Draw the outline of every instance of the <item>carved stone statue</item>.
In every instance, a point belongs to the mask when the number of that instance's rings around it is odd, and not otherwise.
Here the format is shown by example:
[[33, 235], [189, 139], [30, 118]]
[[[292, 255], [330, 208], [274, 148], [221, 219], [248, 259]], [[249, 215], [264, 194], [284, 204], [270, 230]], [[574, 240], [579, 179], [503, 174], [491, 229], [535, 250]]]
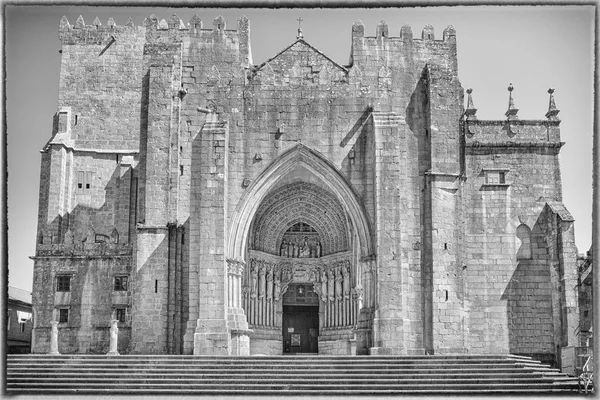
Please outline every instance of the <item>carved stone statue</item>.
[[328, 297], [330, 302], [333, 302], [335, 298], [335, 277], [334, 273], [333, 268], [331, 268], [328, 273]]
[[294, 241], [293, 246], [293, 256], [294, 258], [298, 258], [299, 254], [299, 247], [296, 241], [295, 243]]
[[316, 258], [320, 258], [321, 256], [321, 245], [319, 241], [317, 241], [316, 246]]
[[266, 290], [266, 294], [267, 300], [271, 300], [273, 297], [273, 272], [271, 267], [269, 267], [266, 277], [266, 286], [267, 284]]
[[342, 268], [343, 280], [343, 290], [345, 300], [350, 298], [350, 290], [351, 292], [350, 283], [350, 271], [348, 265], [346, 265]]
[[292, 258], [294, 255], [294, 245], [291, 240], [288, 243], [287, 252], [287, 256], [288, 258]]
[[257, 296], [257, 288], [258, 272], [258, 268], [255, 260], [252, 260], [251, 267], [251, 292], [250, 297], [252, 298], [256, 298]]
[[288, 247], [285, 239], [284, 238], [280, 247], [280, 256], [283, 257], [287, 257]]
[[74, 243], [74, 235], [70, 228], [69, 229], [68, 228], [64, 237], [64, 244], [67, 245], [72, 246]]
[[337, 268], [336, 271], [335, 285], [336, 293], [336, 297], [337, 301], [342, 300], [343, 296], [342, 283], [343, 279], [342, 272], [342, 268]]
[[118, 336], [118, 320], [114, 319], [111, 322], [110, 334], [109, 351], [106, 355], [119, 355], [118, 350], [117, 352]]
[[280, 272], [277, 270], [275, 270], [273, 276], [274, 274], [274, 300], [277, 301], [279, 300], [281, 289]]
[[309, 258], [310, 256], [310, 250], [307, 236], [305, 236], [303, 240], [303, 242], [300, 248], [299, 258]]
[[259, 298], [264, 298], [265, 294], [266, 285], [265, 278], [265, 271], [264, 267], [261, 266], [259, 269]]
[[321, 286], [322, 298], [321, 298], [323, 302], [326, 302], [327, 298], [327, 294], [328, 278], [327, 273], [325, 269], [324, 268], [321, 272]]
[[51, 321], [52, 326], [51, 331], [50, 351], [49, 354], [54, 355], [58, 355], [60, 354], [58, 350], [58, 322], [56, 321]]

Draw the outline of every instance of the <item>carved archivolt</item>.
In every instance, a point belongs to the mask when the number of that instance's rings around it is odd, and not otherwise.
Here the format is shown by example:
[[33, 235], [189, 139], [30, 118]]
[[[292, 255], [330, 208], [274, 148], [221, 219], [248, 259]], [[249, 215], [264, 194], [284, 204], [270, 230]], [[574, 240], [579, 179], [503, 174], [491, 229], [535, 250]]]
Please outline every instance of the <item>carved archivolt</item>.
[[[299, 248], [308, 242], [308, 252], [305, 257], [299, 254], [295, 257], [314, 258], [348, 250], [348, 226], [346, 216], [340, 203], [334, 195], [316, 185], [303, 182], [288, 184], [268, 195], [261, 204], [256, 213], [251, 234], [251, 245], [253, 249], [276, 255], [282, 255], [284, 239], [286, 244], [295, 243]], [[289, 228], [303, 223], [313, 229], [308, 232], [295, 232]], [[289, 257], [292, 253], [288, 250], [285, 254]]]

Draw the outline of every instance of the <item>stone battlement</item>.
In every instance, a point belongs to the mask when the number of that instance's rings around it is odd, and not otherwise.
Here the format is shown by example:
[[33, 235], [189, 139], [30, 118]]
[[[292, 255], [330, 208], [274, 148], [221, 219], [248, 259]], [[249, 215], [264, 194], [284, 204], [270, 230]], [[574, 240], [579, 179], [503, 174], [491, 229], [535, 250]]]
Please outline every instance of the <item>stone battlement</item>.
[[[389, 36], [389, 29], [387, 23], [383, 20], [377, 25], [375, 38], [380, 39], [407, 41], [411, 40], [424, 41], [447, 42], [456, 39], [456, 30], [450, 25], [443, 30], [443, 40], [436, 40], [433, 26], [429, 24], [424, 27], [421, 33], [421, 38], [414, 38], [413, 35], [412, 29], [409, 24], [404, 24], [401, 28], [400, 33], [398, 37], [393, 37]], [[353, 38], [363, 37], [368, 38], [372, 38], [374, 37], [365, 37], [363, 23], [359, 20], [353, 24], [352, 33]]]
[[213, 29], [203, 29], [203, 23], [199, 16], [194, 15], [186, 25], [177, 15], [173, 14], [169, 19], [160, 20], [154, 15], [145, 18], [142, 26], [136, 26], [131, 18], [123, 25], [117, 25], [112, 17], [104, 26], [97, 17], [91, 25], [86, 25], [82, 16], [79, 16], [74, 25], [70, 24], [67, 18], [63, 16], [59, 25], [59, 38], [63, 44], [104, 44], [106, 40], [113, 38], [117, 35], [133, 35], [146, 36], [147, 40], [152, 41], [160, 39], [178, 42], [184, 37], [202, 37], [216, 33], [230, 37], [248, 37], [249, 29], [248, 19], [244, 16], [239, 20], [237, 30], [227, 30], [225, 19], [221, 15], [213, 19]]

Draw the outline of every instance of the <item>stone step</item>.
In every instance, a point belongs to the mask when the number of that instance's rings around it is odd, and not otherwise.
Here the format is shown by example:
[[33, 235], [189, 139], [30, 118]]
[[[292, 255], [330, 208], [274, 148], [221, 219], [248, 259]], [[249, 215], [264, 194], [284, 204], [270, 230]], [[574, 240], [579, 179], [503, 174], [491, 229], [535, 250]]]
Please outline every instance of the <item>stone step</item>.
[[[366, 360], [370, 362], [379, 360], [388, 361], [431, 361], [442, 362], [446, 360], [457, 362], [462, 361], [467, 361], [474, 362], [480, 360], [492, 360], [502, 362], [526, 361], [534, 363], [540, 363], [540, 361], [534, 360], [528, 357], [509, 355], [481, 355], [467, 356], [463, 355], [451, 356], [447, 355], [395, 356], [309, 356], [294, 355], [294, 356], [287, 355], [283, 356], [223, 356], [219, 357], [213, 356], [173, 355], [120, 355], [116, 358], [132, 360], [134, 359], [143, 360], [156, 360], [173, 361], [177, 360], [194, 361], [199, 360], [206, 361], [233, 362], [253, 360], [267, 361], [298, 362], [314, 361], [315, 362], [326, 362]], [[108, 357], [105, 355], [81, 355], [13, 354], [7, 356], [7, 359], [16, 361], [29, 359], [36, 360], [48, 359], [49, 360], [66, 360], [70, 359], [77, 360], [81, 359], [96, 360], [104, 360]]]
[[328, 395], [476, 393], [544, 393], [577, 391], [577, 379], [561, 374], [557, 370], [526, 357], [496, 356], [386, 356], [341, 356], [327, 357], [317, 356], [218, 357], [176, 356], [144, 356], [132, 355], [116, 356], [88, 355], [20, 355], [7, 358], [7, 392], [26, 394], [75, 394], [104, 393], [132, 394], [245, 394]]
[[[187, 389], [202, 390], [235, 390], [241, 393], [255, 390], [270, 391], [293, 390], [311, 391], [346, 390], [352, 389], [372, 391], [377, 390], [420, 390], [425, 389], [434, 390], [448, 389], [461, 390], [490, 389], [503, 390], [518, 389], [522, 390], [529, 389], [576, 389], [578, 384], [561, 384], [532, 382], [516, 383], [497, 383], [493, 382], [464, 384], [443, 382], [439, 383], [429, 383], [425, 386], [422, 382], [415, 383], [381, 384], [364, 383], [346, 384], [320, 383], [301, 383], [293, 384], [285, 382], [279, 383], [246, 383], [242, 384], [234, 383], [230, 386], [225, 386], [220, 381], [215, 384], [205, 383], [192, 383], [180, 382], [142, 383], [126, 382], [122, 384], [118, 382], [114, 383], [71, 382], [66, 388], [62, 382], [52, 382], [48, 383], [36, 383], [35, 389], [49, 388], [60, 389], [115, 390], [125, 387], [129, 389], [160, 389], [183, 390]], [[30, 383], [11, 383], [6, 386], [8, 390], [18, 387], [26, 389]]]
[[289, 377], [271, 377], [260, 379], [253, 377], [224, 377], [214, 376], [210, 378], [204, 376], [192, 378], [169, 378], [167, 383], [164, 378], [148, 377], [104, 377], [30, 377], [10, 377], [11, 385], [33, 383], [37, 385], [46, 384], [62, 384], [68, 386], [81, 383], [94, 384], [114, 384], [130, 386], [136, 384], [153, 384], [174, 383], [189, 385], [209, 385], [216, 384], [231, 385], [242, 384], [247, 385], [258, 384], [262, 385], [285, 384], [322, 384], [351, 386], [369, 384], [420, 384], [424, 385], [437, 384], [500, 384], [509, 383], [514, 384], [521, 383], [544, 384], [564, 384], [577, 383], [577, 379], [564, 379], [556, 380], [537, 377], [523, 377], [519, 378], [491, 377], [478, 378], [456, 377], [431, 378], [419, 377], [414, 378], [400, 377], [379, 378], [369, 377], [337, 377], [333, 379], [329, 377], [313, 377], [307, 382], [307, 378]]
[[558, 376], [554, 377], [538, 374], [508, 373], [491, 375], [467, 373], [463, 374], [387, 374], [360, 373], [356, 374], [332, 374], [328, 375], [318, 374], [288, 374], [267, 375], [263, 374], [232, 374], [210, 373], [188, 374], [175, 374], [153, 373], [141, 371], [131, 372], [126, 371], [118, 373], [106, 373], [99, 375], [99, 372], [91, 373], [63, 373], [59, 372], [42, 374], [36, 373], [7, 373], [7, 377], [13, 382], [51, 379], [55, 381], [71, 379], [106, 379], [119, 380], [125, 376], [129, 379], [165, 379], [192, 380], [196, 379], [213, 380], [246, 380], [250, 379], [256, 381], [300, 379], [305, 381], [330, 380], [371, 380], [375, 379], [382, 380], [437, 380], [444, 379], [450, 381], [465, 380], [481, 380], [492, 379], [497, 381], [518, 379], [541, 380], [553, 379], [553, 381], [572, 380], [576, 378]]

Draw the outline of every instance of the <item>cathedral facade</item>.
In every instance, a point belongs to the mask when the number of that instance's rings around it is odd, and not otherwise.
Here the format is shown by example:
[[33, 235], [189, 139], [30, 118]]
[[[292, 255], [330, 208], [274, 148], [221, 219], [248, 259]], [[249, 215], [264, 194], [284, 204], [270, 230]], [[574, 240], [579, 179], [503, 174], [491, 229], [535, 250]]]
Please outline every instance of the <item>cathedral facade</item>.
[[562, 347], [577, 344], [577, 261], [572, 217], [563, 205], [558, 154], [562, 145], [552, 89], [547, 116], [538, 120], [519, 120], [510, 85], [505, 120], [478, 120], [469, 89], [467, 99], [459, 81], [455, 30], [449, 26], [438, 39], [430, 25], [417, 37], [407, 25], [395, 36], [382, 21], [370, 37], [361, 22], [353, 24], [350, 65], [339, 65], [305, 41], [300, 30], [296, 41], [260, 65], [252, 62], [249, 21], [243, 16], [231, 30], [220, 16], [207, 26], [196, 16], [186, 24], [175, 15], [164, 21], [150, 15], [142, 26], [109, 24], [60, 21], [59, 33], [62, 44], [59, 101], [52, 137], [43, 149], [33, 301], [35, 316], [32, 352], [48, 353], [52, 321], [57, 321], [60, 353], [107, 353], [111, 320], [118, 320], [120, 354], [386, 354], [515, 353], [553, 360]]

